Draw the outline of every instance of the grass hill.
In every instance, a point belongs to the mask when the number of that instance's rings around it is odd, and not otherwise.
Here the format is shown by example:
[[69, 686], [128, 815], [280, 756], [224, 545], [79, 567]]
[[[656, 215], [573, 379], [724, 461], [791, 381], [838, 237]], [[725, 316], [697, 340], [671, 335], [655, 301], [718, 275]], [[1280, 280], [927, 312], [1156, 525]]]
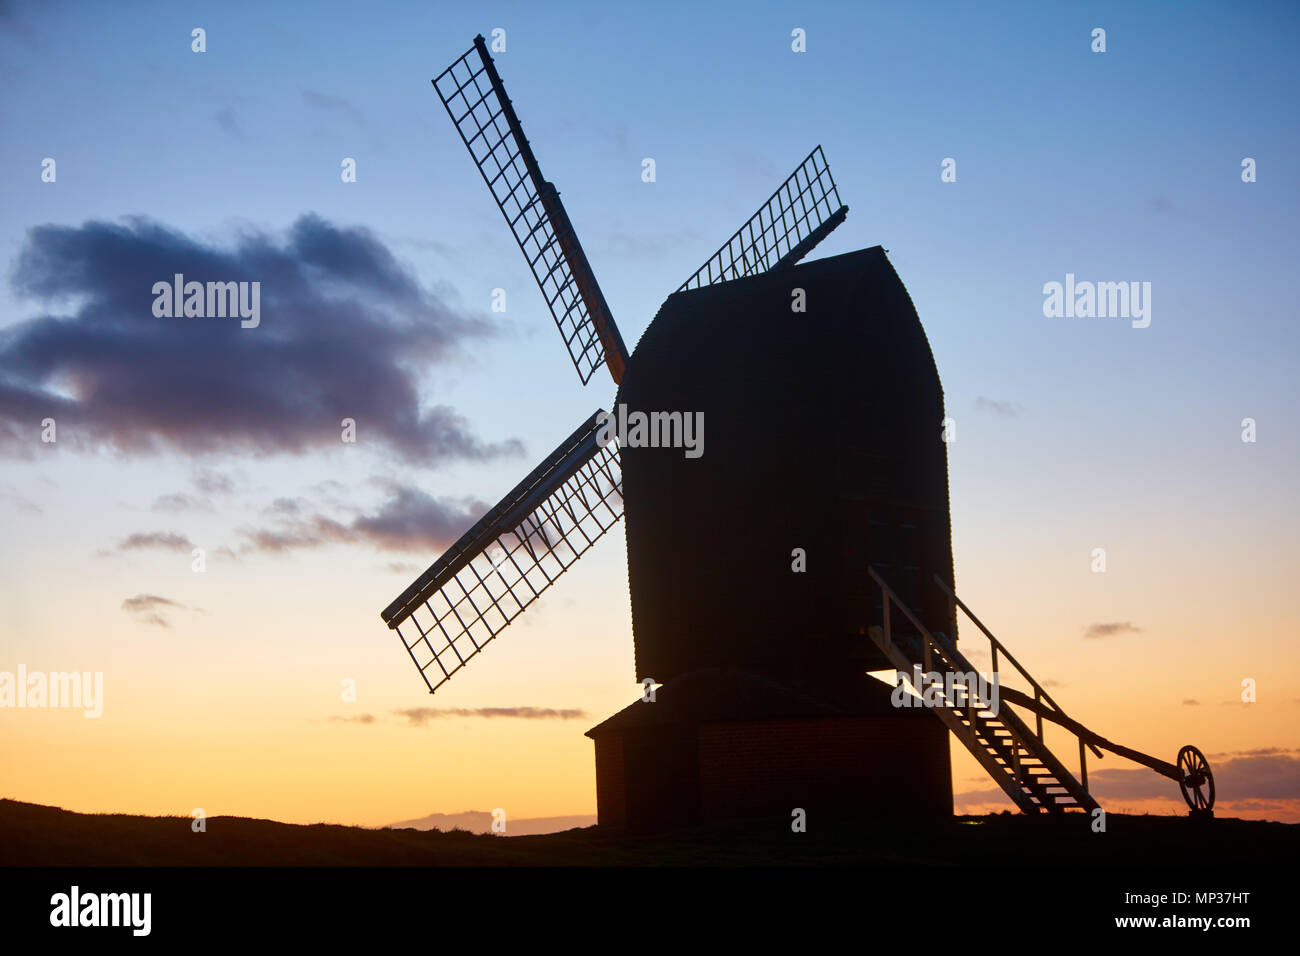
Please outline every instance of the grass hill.
[[595, 826], [542, 835], [498, 836], [451, 831], [290, 824], [236, 817], [208, 817], [205, 832], [194, 833], [189, 817], [149, 817], [113, 814], [79, 814], [51, 807], [0, 799], [0, 864], [11, 866], [393, 866], [842, 865], [865, 866], [894, 864], [1015, 866], [1176, 866], [1183, 862], [1203, 867], [1293, 864], [1300, 855], [1300, 825], [1227, 819], [1198, 822], [1179, 816], [1108, 816], [1106, 833], [1094, 833], [1082, 816], [1059, 820], [1004, 814], [923, 822], [860, 818], [836, 820], [810, 818], [807, 833], [790, 833], [788, 820], [755, 820], [642, 836], [614, 833]]

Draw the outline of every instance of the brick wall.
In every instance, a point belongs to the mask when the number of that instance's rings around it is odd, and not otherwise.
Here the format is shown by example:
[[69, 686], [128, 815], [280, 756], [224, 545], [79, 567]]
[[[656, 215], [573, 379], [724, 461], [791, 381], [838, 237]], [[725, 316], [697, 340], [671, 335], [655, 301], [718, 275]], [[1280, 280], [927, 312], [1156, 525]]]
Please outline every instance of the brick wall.
[[704, 820], [722, 820], [772, 814], [787, 818], [796, 806], [815, 814], [950, 815], [953, 810], [948, 731], [932, 714], [916, 713], [861, 717], [720, 722], [689, 728], [678, 726], [641, 728], [624, 733], [610, 731], [595, 739], [599, 824], [618, 828], [653, 829]]
[[722, 819], [780, 812], [786, 815], [795, 807], [831, 813], [860, 812], [913, 813], [944, 815], [953, 812], [947, 729], [929, 714], [916, 714], [924, 721], [898, 715], [847, 718], [782, 720], [705, 724], [699, 730], [701, 811], [704, 819]]
[[623, 735], [616, 732], [611, 732], [595, 739], [596, 781], [599, 825], [620, 829], [627, 827], [626, 780]]

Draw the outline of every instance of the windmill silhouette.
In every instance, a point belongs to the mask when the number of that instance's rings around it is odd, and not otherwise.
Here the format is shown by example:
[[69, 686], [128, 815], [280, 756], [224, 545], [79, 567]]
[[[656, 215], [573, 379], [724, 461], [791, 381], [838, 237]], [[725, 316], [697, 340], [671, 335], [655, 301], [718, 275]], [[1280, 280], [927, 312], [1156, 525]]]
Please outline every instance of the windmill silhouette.
[[[707, 452], [695, 458], [661, 445], [611, 440], [603, 409], [593, 413], [383, 611], [432, 694], [459, 672], [624, 516], [637, 676], [647, 689], [643, 697], [588, 732], [595, 742], [600, 823], [643, 828], [801, 809], [951, 814], [950, 730], [1009, 796], [1025, 812], [1097, 809], [1087, 788], [1086, 751], [1120, 753], [1179, 781], [1190, 807], [1208, 813], [1214, 798], [1209, 765], [1195, 748], [1184, 748], [1176, 766], [1112, 744], [1071, 719], [954, 594], [942, 388], [926, 336], [904, 286], [880, 246], [810, 262], [802, 261], [848, 214], [818, 145], [745, 224], [667, 299], [630, 355], [554, 185], [545, 179], [480, 35], [471, 48], [432, 83], [525, 256], [584, 386], [603, 363], [618, 387], [615, 407], [672, 428], [673, 416], [698, 415], [708, 428]], [[949, 686], [929, 708], [899, 707], [896, 693], [869, 670], [975, 672], [957, 645], [957, 609], [966, 613], [990, 642], [995, 674], [1002, 660], [1029, 689], [1004, 688], [1002, 699], [1035, 714], [1034, 731], [1013, 710]], [[1043, 735], [1044, 719], [1078, 737], [1081, 781], [1056, 758]]]

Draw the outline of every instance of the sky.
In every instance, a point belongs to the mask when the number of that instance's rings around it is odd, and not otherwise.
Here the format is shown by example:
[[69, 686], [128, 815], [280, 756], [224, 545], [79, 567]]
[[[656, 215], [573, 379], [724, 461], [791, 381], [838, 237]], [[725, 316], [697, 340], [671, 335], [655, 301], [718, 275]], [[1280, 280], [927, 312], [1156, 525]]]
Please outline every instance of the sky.
[[[434, 698], [378, 613], [474, 520], [614, 392], [603, 372], [581, 387], [525, 263], [428, 81], [468, 49], [476, 33], [506, 32], [496, 63], [546, 176], [557, 185], [630, 348], [663, 302], [820, 143], [850, 214], [815, 256], [883, 245], [913, 299], [934, 353], [956, 435], [948, 450], [957, 592], [1074, 717], [1113, 740], [1168, 760], [1192, 742], [1212, 759], [1223, 813], [1300, 822], [1300, 651], [1296, 651], [1297, 467], [1296, 178], [1284, 166], [1297, 152], [1297, 10], [1288, 4], [776, 4], [125, 4], [0, 2], [0, 262], [0, 670], [103, 672], [103, 716], [68, 710], [0, 709], [0, 796], [92, 812], [222, 814], [371, 825], [469, 809], [536, 817], [595, 813], [593, 746], [582, 732], [637, 697], [621, 524]], [[188, 268], [192, 275], [263, 281], [262, 323], [154, 317], [150, 286]], [[1044, 284], [1076, 280], [1150, 283], [1150, 323], [1044, 315]], [[1105, 807], [1168, 813], [1183, 807], [1174, 783], [1111, 755], [1088, 770]], [[1009, 807], [971, 757], [953, 754], [958, 809]], [[357, 442], [340, 441], [341, 418], [357, 421]], [[41, 441], [44, 418], [55, 418], [57, 441]]]

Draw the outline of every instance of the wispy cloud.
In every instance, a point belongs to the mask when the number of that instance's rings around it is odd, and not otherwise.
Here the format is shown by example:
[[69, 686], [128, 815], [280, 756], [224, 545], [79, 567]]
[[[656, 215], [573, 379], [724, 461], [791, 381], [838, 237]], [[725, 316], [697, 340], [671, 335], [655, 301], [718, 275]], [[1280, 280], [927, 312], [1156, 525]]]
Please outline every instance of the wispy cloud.
[[332, 716], [327, 718], [330, 722], [351, 723], [355, 723], [368, 725], [374, 723], [377, 719], [374, 715], [367, 713], [351, 716]]
[[230, 494], [235, 491], [236, 483], [232, 476], [209, 469], [197, 469], [192, 476], [192, 481], [196, 489], [201, 493], [211, 495]]
[[656, 260], [678, 250], [684, 245], [699, 242], [701, 237], [698, 231], [692, 227], [680, 230], [653, 235], [618, 231], [608, 234], [602, 243], [598, 244], [597, 252], [612, 257], [621, 257], [641, 261]]
[[995, 400], [979, 395], [975, 400], [975, 409], [989, 411], [1001, 417], [1016, 417], [1019, 413], [1019, 405], [1011, 402]]
[[170, 627], [169, 622], [161, 616], [161, 611], [166, 608], [177, 608], [184, 609], [185, 605], [157, 595], [140, 594], [124, 600], [121, 607], [124, 611], [136, 615], [145, 623], [163, 627]]
[[453, 542], [488, 509], [487, 503], [474, 499], [436, 499], [423, 491], [388, 481], [389, 497], [377, 510], [342, 521], [318, 512], [308, 513], [311, 506], [305, 499], [277, 499], [268, 511], [274, 520], [265, 527], [243, 527], [237, 530], [242, 539], [240, 551], [280, 554], [297, 549], [315, 549], [328, 544], [365, 543], [384, 550], [427, 552], [441, 550]]
[[1119, 622], [1094, 623], [1084, 628], [1084, 637], [1089, 639], [1105, 637], [1125, 633], [1140, 633], [1142, 629], [1128, 621]]
[[151, 549], [157, 549], [188, 552], [194, 548], [194, 544], [184, 535], [173, 532], [137, 532], [120, 541], [117, 547], [119, 551], [125, 551]]
[[364, 114], [344, 98], [322, 93], [307, 89], [302, 89], [302, 96], [307, 105], [323, 111], [343, 115], [347, 117], [359, 126], [366, 126]]
[[214, 113], [214, 118], [220, 128], [227, 133], [241, 140], [245, 140], [245, 136], [236, 118], [233, 110], [229, 107], [225, 107]]
[[[1300, 820], [1300, 757], [1278, 748], [1263, 748], [1260, 752], [1252, 751], [1226, 755], [1209, 755], [1216, 785], [1217, 811], [1226, 814], [1248, 811], [1267, 813], [1271, 818], [1293, 821]], [[1177, 783], [1144, 768], [1106, 768], [1089, 771], [1089, 790], [1104, 803], [1126, 800], [1139, 801], [1162, 801], [1181, 812], [1185, 808]], [[954, 795], [955, 805], [963, 812], [982, 811], [997, 805], [1012, 806], [1000, 789], [993, 787]]]
[[509, 718], [533, 720], [542, 719], [552, 719], [567, 720], [585, 718], [587, 712], [577, 709], [559, 709], [526, 707], [451, 708], [416, 708], [395, 710], [393, 713], [406, 719], [411, 726], [425, 726], [432, 720], [450, 717], [475, 718]]
[[0, 501], [10, 502], [17, 511], [35, 514], [43, 513], [43, 509], [39, 505], [15, 490], [10, 486], [0, 487]]
[[184, 493], [172, 493], [156, 497], [152, 505], [152, 510], [159, 512], [179, 513], [188, 512], [210, 512], [214, 509], [209, 501]]

